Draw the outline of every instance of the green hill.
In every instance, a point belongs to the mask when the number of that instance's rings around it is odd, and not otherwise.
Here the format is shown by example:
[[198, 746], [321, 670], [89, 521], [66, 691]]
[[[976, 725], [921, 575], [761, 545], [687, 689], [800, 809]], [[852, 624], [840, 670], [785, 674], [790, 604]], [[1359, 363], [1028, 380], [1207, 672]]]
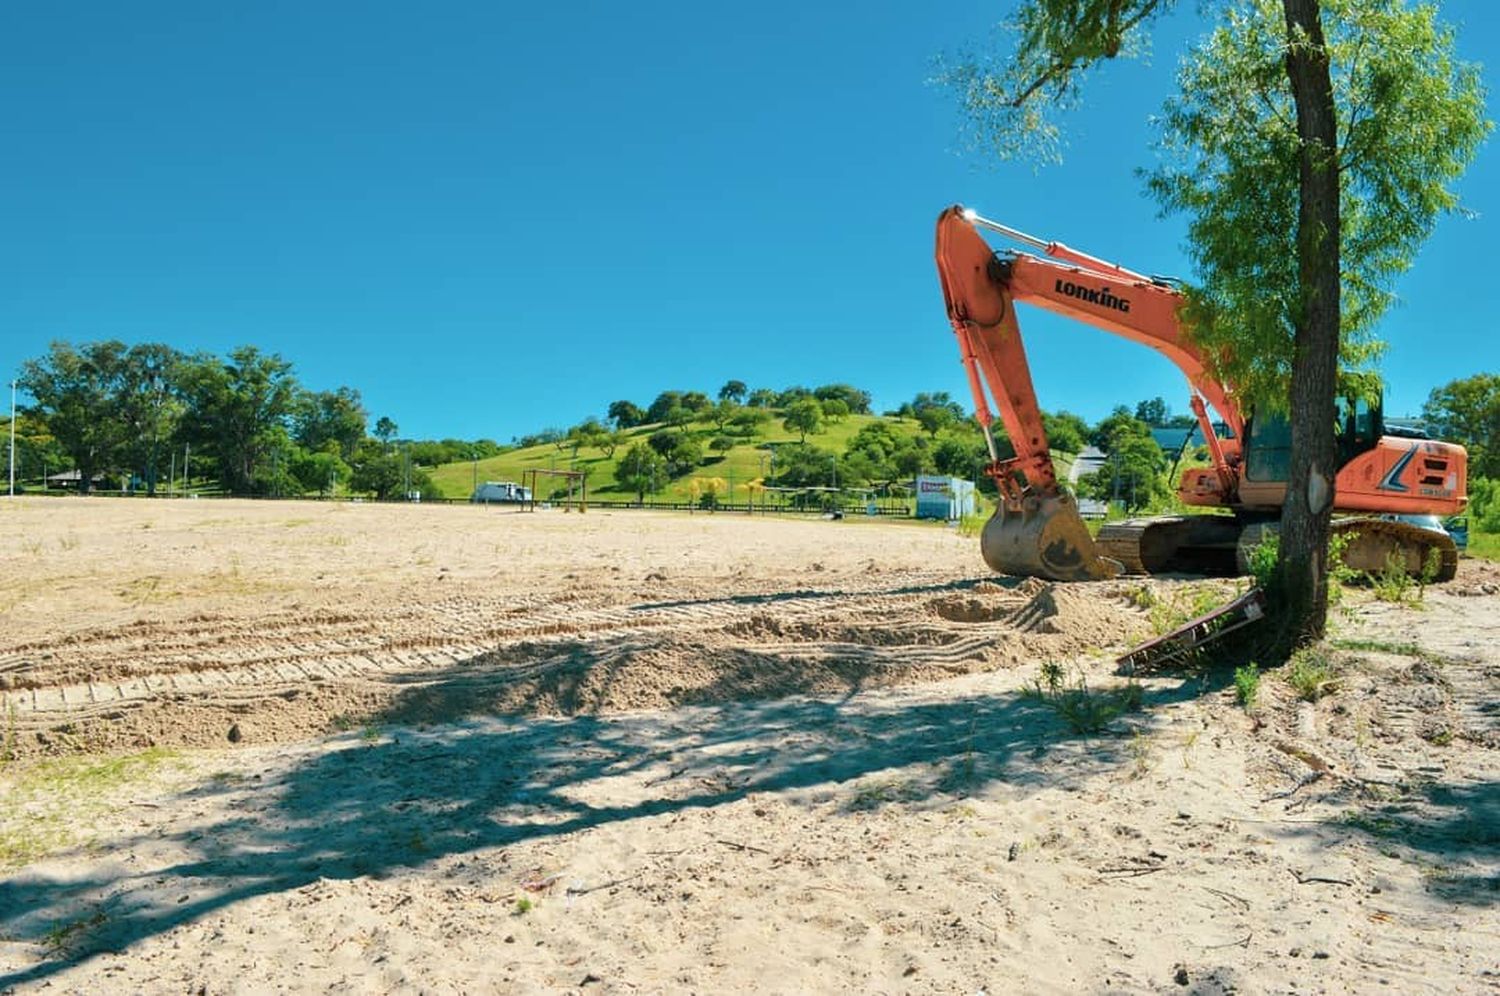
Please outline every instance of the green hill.
[[[578, 470], [586, 472], [590, 497], [617, 500], [634, 500], [637, 495], [618, 486], [614, 475], [619, 461], [634, 443], [642, 443], [663, 425], [651, 424], [630, 429], [611, 457], [598, 447], [580, 447], [575, 461], [573, 449], [567, 443], [537, 445], [508, 451], [488, 459], [443, 464], [428, 472], [444, 498], [468, 498], [477, 483], [492, 481], [522, 482], [524, 470]], [[733, 436], [737, 445], [720, 455], [707, 450], [708, 441], [722, 434], [709, 423], [693, 422], [683, 430], [704, 443], [706, 458], [696, 470], [663, 483], [656, 500], [683, 502], [691, 500], [692, 480], [722, 479], [732, 490], [724, 499], [743, 503], [750, 495], [745, 486], [770, 474], [770, 447], [798, 442], [798, 434], [783, 429], [779, 410], [753, 437]], [[873, 415], [849, 415], [837, 422], [827, 422], [819, 432], [808, 434], [806, 443], [842, 456], [851, 440], [864, 426], [877, 422], [888, 423], [899, 436], [921, 436], [923, 431], [915, 420]], [[1064, 480], [1073, 457], [1056, 453], [1054, 463]], [[864, 482], [848, 481], [849, 486]]]
[[[571, 445], [547, 444], [509, 451], [483, 461], [449, 463], [428, 471], [435, 485], [446, 498], [467, 498], [473, 491], [475, 481], [520, 481], [527, 468], [586, 471], [590, 495], [608, 499], [634, 499], [637, 495], [619, 488], [615, 480], [615, 467], [630, 447], [663, 427], [659, 423], [628, 429], [625, 440], [609, 458], [597, 447], [580, 448], [575, 467]], [[798, 435], [782, 428], [779, 413], [753, 438], [735, 436], [738, 444], [723, 454], [710, 453], [699, 468], [667, 483], [655, 497], [664, 501], [688, 501], [692, 478], [721, 478], [733, 486], [732, 500], [743, 502], [747, 496], [744, 485], [769, 473], [769, 446], [798, 442]], [[820, 432], [807, 435], [807, 443], [841, 455], [862, 425], [885, 420], [903, 434], [916, 435], [922, 431], [914, 420], [870, 415], [850, 415], [836, 423], [826, 423]], [[694, 422], [684, 430], [705, 444], [720, 434], [711, 424]]]

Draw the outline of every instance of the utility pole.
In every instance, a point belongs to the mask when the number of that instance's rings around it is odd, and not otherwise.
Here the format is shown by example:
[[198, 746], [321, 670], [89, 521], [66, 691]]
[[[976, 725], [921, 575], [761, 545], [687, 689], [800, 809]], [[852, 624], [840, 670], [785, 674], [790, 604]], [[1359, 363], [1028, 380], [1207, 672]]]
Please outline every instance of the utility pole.
[[16, 399], [17, 381], [12, 379], [11, 386], [10, 438], [9, 443], [9, 497], [14, 497], [15, 491], [15, 455], [16, 415]]

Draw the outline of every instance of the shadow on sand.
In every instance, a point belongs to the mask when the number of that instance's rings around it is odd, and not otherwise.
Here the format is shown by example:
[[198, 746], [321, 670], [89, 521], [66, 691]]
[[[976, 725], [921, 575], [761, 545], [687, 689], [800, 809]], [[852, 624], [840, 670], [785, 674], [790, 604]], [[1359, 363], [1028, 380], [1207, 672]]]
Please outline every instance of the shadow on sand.
[[[882, 772], [920, 770], [902, 802], [920, 807], [1002, 781], [1023, 792], [1061, 784], [1123, 761], [1118, 738], [1079, 738], [1045, 705], [1018, 692], [923, 697], [920, 692], [879, 692], [858, 698], [857, 668], [843, 697], [739, 701], [609, 717], [487, 718], [451, 723], [486, 707], [471, 698], [471, 677], [462, 664], [401, 696], [373, 722], [394, 724], [376, 738], [350, 734], [262, 783], [231, 780], [205, 784], [169, 800], [177, 812], [207, 802], [233, 818], [171, 823], [171, 828], [110, 841], [110, 853], [123, 856], [144, 845], [164, 845], [191, 859], [144, 867], [77, 851], [53, 857], [83, 870], [62, 879], [27, 870], [0, 885], [0, 932], [13, 941], [45, 942], [61, 925], [87, 924], [43, 961], [0, 975], [0, 989], [41, 980], [102, 952], [114, 952], [252, 897], [295, 889], [322, 878], [378, 876], [443, 858], [696, 807], [717, 807], [757, 793], [777, 793], [796, 804], [800, 794]], [[1156, 685], [1144, 698], [1144, 723], [1154, 707], [1198, 694], [1199, 684]], [[704, 690], [703, 699], [729, 700], [746, 691], [735, 686]], [[580, 667], [576, 679], [602, 680], [593, 668]]]

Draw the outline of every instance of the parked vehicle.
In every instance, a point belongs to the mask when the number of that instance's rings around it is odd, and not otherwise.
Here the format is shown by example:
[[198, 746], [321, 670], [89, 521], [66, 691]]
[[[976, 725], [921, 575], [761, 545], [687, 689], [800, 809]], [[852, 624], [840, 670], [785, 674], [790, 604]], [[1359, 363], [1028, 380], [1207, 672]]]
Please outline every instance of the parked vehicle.
[[531, 490], [517, 483], [501, 481], [486, 481], [479, 485], [471, 496], [471, 502], [482, 503], [515, 503], [531, 501]]
[[1442, 524], [1461, 552], [1467, 549], [1469, 525], [1467, 516], [1455, 516], [1450, 518]]

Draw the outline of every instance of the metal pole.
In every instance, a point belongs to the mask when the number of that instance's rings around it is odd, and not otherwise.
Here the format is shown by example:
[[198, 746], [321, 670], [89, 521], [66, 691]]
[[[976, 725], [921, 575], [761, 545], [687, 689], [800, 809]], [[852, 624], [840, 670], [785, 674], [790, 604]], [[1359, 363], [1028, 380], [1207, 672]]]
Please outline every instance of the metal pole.
[[14, 498], [15, 490], [15, 442], [16, 420], [16, 399], [17, 381], [13, 379], [11, 385], [10, 439], [9, 444], [9, 496]]

